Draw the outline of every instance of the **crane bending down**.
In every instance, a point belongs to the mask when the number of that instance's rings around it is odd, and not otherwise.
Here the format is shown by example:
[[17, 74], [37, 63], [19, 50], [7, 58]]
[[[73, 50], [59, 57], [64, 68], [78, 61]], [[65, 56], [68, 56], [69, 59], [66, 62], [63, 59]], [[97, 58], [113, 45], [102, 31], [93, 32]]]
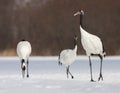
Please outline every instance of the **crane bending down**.
[[80, 10], [74, 14], [75, 15], [73, 16], [80, 15], [80, 28], [81, 38], [81, 42], [83, 47], [86, 52], [86, 53], [89, 58], [90, 71], [91, 77], [91, 81], [93, 82], [94, 81], [92, 75], [92, 65], [90, 56], [94, 56], [95, 55], [99, 56], [101, 60], [100, 71], [99, 77], [98, 80], [99, 82], [100, 79], [103, 80], [102, 71], [102, 66], [103, 56], [104, 58], [106, 54], [104, 48], [104, 47], [102, 43], [100, 38], [95, 35], [89, 33], [83, 29], [82, 20], [83, 22], [82, 18], [83, 20], [84, 11], [82, 10]]
[[74, 77], [69, 70], [70, 64], [72, 64], [75, 60], [77, 53], [77, 39], [78, 39], [76, 35], [74, 38], [74, 49], [68, 49], [62, 50], [59, 56], [59, 65], [63, 65], [62, 64], [66, 65], [66, 71], [67, 77], [68, 79], [70, 74], [72, 79], [74, 78]]
[[[25, 76], [25, 72], [27, 68], [27, 77], [29, 77], [28, 67], [29, 61], [29, 57], [31, 53], [31, 45], [28, 41], [22, 40], [17, 44], [17, 53], [21, 61], [22, 77], [24, 78]], [[27, 67], [26, 65], [27, 63]]]

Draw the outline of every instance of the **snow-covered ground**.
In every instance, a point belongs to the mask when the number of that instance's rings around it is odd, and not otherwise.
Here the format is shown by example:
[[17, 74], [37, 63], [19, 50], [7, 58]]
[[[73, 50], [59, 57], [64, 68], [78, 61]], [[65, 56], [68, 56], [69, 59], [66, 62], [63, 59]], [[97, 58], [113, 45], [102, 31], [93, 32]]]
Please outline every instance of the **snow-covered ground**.
[[21, 75], [20, 60], [19, 61], [18, 57], [0, 57], [0, 93], [120, 93], [120, 56], [116, 57], [107, 57], [104, 59], [103, 66], [103, 73], [104, 81], [102, 81], [98, 82], [99, 70], [99, 65], [100, 61], [98, 57], [92, 57], [93, 69], [93, 76], [95, 81], [96, 79], [96, 82], [90, 82], [89, 65], [88, 58], [85, 56], [78, 56], [75, 62], [71, 65], [70, 69], [75, 78], [73, 80], [71, 79], [67, 79], [66, 76], [65, 66], [58, 66], [58, 62], [57, 57], [31, 57], [30, 60], [29, 70], [30, 74], [30, 78], [25, 78], [23, 79]]

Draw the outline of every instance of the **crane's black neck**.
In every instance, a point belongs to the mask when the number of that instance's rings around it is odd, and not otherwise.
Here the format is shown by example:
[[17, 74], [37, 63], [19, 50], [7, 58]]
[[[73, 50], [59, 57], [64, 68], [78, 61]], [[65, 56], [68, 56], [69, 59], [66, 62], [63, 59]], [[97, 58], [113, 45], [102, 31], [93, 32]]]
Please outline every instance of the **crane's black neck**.
[[78, 45], [77, 44], [77, 40], [75, 38], [74, 40], [74, 46]]
[[80, 24], [82, 28], [83, 26], [83, 16], [84, 15], [80, 14]]

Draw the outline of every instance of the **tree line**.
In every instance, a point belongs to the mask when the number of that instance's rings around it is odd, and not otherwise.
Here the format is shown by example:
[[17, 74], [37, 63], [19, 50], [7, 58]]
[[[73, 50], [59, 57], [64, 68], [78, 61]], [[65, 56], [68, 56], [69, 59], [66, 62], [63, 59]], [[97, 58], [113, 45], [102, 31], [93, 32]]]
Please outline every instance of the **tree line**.
[[[120, 8], [119, 4], [120, 2], [119, 0], [115, 0], [115, 3], [111, 0], [92, 0], [92, 2], [89, 0], [0, 0], [0, 39], [1, 45], [0, 43], [0, 48], [1, 56], [3, 52], [5, 55], [16, 55], [16, 46], [18, 42], [22, 39], [25, 39], [31, 42], [32, 48], [32, 55], [58, 55], [61, 50], [64, 49], [69, 48], [73, 48], [74, 44], [73, 43], [73, 38], [75, 34], [78, 35], [79, 39], [78, 44], [79, 48], [78, 49], [78, 54], [85, 54], [85, 53], [81, 45], [79, 27], [79, 17], [74, 17], [73, 14], [80, 9], [83, 9], [85, 13], [83, 20], [84, 28], [85, 29], [90, 33], [94, 34], [98, 36], [102, 39], [106, 51], [108, 55], [119, 55], [120, 53], [120, 49], [119, 45], [120, 39], [119, 35], [120, 35], [119, 27], [120, 21], [119, 17], [120, 15]], [[9, 52], [13, 53], [9, 54]]]

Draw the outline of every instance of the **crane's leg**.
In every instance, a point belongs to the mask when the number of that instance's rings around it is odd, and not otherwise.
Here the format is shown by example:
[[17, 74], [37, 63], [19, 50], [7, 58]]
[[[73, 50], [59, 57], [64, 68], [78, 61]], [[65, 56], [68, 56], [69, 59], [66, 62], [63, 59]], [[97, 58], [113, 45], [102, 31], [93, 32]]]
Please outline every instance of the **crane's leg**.
[[69, 69], [70, 67], [69, 65], [68, 68], [68, 72], [71, 76], [72, 80], [74, 77], [71, 73]]
[[29, 66], [29, 62], [27, 58], [27, 79], [29, 76], [29, 70], [28, 72], [29, 68], [28, 69]]
[[67, 79], [68, 77], [69, 79], [69, 75], [70, 73], [72, 80], [74, 77], [69, 70], [69, 66], [70, 68], [69, 64], [66, 68]]
[[58, 60], [58, 65], [62, 65], [62, 63], [60, 61], [60, 54], [58, 58], [59, 62]]
[[102, 71], [102, 64], [103, 58], [100, 54], [99, 56], [101, 60], [100, 69], [100, 74], [98, 80], [99, 82], [101, 78], [102, 81], [103, 80]]
[[69, 78], [68, 73], [69, 69], [68, 71], [68, 66], [66, 66], [66, 70], [67, 78]]
[[92, 75], [92, 65], [91, 60], [89, 55], [89, 62], [90, 70], [91, 78], [91, 82], [94, 82]]

